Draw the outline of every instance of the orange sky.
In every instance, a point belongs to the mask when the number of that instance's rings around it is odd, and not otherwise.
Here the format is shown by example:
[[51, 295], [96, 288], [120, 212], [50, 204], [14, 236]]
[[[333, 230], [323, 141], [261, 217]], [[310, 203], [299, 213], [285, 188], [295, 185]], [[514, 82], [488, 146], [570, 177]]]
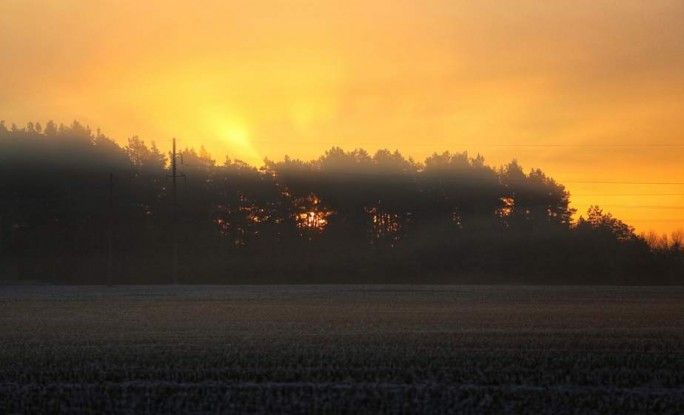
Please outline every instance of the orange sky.
[[183, 146], [205, 145], [221, 163], [226, 154], [258, 165], [265, 156], [276, 160], [286, 154], [305, 159], [316, 157], [331, 146], [397, 149], [418, 159], [440, 150], [480, 152], [494, 167], [516, 158], [527, 168], [538, 167], [568, 186], [579, 211], [596, 202], [641, 231], [667, 232], [684, 226], [684, 185], [587, 183], [581, 181], [684, 183], [684, 65], [684, 3], [680, 0], [556, 0], [552, 1], [448, 0], [195, 0], [0, 0], [0, 119], [19, 124], [50, 119], [67, 123], [76, 119], [123, 142], [134, 134], [168, 149], [171, 136], [178, 136]]

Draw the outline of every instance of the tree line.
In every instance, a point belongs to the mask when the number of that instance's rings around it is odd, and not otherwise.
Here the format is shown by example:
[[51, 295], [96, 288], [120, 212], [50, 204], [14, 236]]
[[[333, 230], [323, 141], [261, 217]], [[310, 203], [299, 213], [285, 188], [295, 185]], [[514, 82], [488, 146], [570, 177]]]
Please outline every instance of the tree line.
[[684, 284], [684, 249], [680, 234], [670, 240], [637, 235], [632, 227], [595, 206], [574, 222], [567, 189], [537, 168], [526, 172], [515, 160], [497, 169], [486, 164], [483, 157], [460, 153], [435, 153], [421, 163], [386, 149], [371, 155], [360, 148], [349, 152], [335, 146], [316, 160], [303, 161], [286, 157], [280, 161], [266, 160], [260, 170], [237, 159], [217, 163], [207, 151], [187, 148], [178, 152], [177, 205], [174, 209], [169, 175], [170, 155], [134, 136], [123, 146], [77, 122], [66, 125], [30, 123], [21, 128], [0, 124], [0, 274], [5, 282], [105, 283], [110, 275], [113, 283], [162, 283], [171, 281], [174, 238], [177, 242], [178, 280], [184, 283], [525, 283], [556, 284]]

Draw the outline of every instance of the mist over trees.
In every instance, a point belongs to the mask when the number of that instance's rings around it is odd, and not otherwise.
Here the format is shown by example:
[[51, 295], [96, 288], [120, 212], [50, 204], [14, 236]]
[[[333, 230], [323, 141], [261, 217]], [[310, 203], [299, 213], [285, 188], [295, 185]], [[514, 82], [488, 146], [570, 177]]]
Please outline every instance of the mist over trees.
[[537, 169], [526, 172], [515, 160], [498, 168], [488, 166], [480, 155], [444, 152], [418, 162], [386, 149], [370, 154], [360, 148], [349, 152], [335, 146], [316, 160], [306, 162], [286, 157], [280, 161], [267, 160], [261, 170], [229, 157], [219, 164], [204, 148], [179, 150], [178, 215], [173, 215], [169, 174], [170, 155], [134, 136], [122, 147], [101, 133], [75, 122], [71, 126], [31, 123], [21, 128], [0, 124], [0, 282], [105, 283], [110, 268], [114, 283], [170, 283], [173, 232], [178, 238], [179, 281], [186, 283], [392, 283], [684, 284], [684, 250], [681, 235], [668, 239], [651, 235], [638, 237], [633, 228], [595, 206], [573, 223], [570, 196], [564, 186]]

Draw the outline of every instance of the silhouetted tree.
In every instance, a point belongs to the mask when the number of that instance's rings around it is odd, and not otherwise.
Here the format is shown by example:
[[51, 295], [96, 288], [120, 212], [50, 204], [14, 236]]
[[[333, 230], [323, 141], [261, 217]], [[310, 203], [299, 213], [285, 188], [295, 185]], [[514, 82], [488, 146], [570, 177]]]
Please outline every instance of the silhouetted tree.
[[[173, 220], [168, 179], [169, 159], [155, 146], [133, 136], [123, 148], [108, 137], [77, 122], [67, 126], [49, 121], [43, 130], [37, 122], [22, 128], [0, 122], [0, 275], [9, 280], [38, 280], [58, 282], [104, 282], [110, 224], [114, 223], [115, 282], [169, 282], [172, 228], [180, 235], [181, 282], [342, 282], [599, 283], [621, 284], [654, 283], [682, 284], [684, 276], [684, 251], [681, 234], [663, 240], [636, 236], [632, 227], [594, 206], [574, 224], [566, 188], [536, 168], [526, 173], [516, 160], [498, 169], [486, 165], [482, 156], [446, 152], [429, 156], [422, 165], [384, 148], [371, 155], [362, 149], [347, 151], [334, 146], [318, 159], [307, 162], [286, 157], [280, 161], [266, 160], [261, 170], [229, 158], [220, 166], [204, 148], [182, 150], [179, 155], [178, 218]], [[110, 173], [115, 177], [110, 195]]]
[[128, 139], [128, 144], [125, 148], [126, 153], [135, 167], [144, 171], [161, 171], [166, 165], [166, 159], [153, 142], [149, 148], [138, 136], [134, 136]]

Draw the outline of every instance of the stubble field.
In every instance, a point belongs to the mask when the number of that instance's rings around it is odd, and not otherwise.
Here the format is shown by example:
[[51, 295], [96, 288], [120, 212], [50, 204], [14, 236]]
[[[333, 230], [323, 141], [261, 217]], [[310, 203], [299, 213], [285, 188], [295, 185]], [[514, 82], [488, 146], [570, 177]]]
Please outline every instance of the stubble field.
[[425, 413], [684, 413], [684, 287], [328, 286], [180, 286], [70, 287], [28, 286], [0, 287], [0, 413]]

